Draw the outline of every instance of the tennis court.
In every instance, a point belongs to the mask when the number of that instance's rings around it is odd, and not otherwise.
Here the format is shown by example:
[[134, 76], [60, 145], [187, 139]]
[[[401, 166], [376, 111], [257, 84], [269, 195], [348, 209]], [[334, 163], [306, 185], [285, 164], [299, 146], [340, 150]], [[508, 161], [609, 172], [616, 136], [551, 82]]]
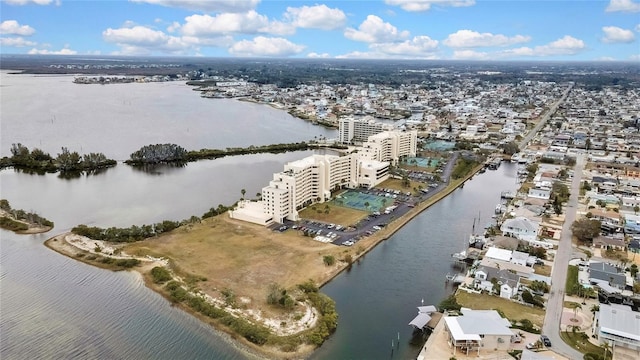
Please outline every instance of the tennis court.
[[438, 151], [446, 151], [450, 150], [454, 148], [455, 144], [454, 142], [445, 141], [441, 140], [435, 140], [437, 141], [428, 142], [424, 144], [423, 149], [427, 150]]
[[[393, 199], [385, 197], [352, 191], [351, 190], [338, 195], [334, 201], [337, 205], [351, 208], [366, 211], [378, 211], [393, 203]], [[368, 208], [365, 204], [369, 204]]]
[[434, 158], [411, 157], [410, 157], [409, 157], [405, 159], [404, 164], [411, 166], [416, 166], [424, 168], [435, 167], [437, 167], [440, 162], [440, 159]]

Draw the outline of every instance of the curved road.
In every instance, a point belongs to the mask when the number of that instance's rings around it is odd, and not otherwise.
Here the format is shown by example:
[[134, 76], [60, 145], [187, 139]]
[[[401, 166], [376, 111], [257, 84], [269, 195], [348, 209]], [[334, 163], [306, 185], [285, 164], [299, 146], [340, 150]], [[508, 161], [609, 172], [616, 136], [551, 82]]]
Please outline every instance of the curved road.
[[565, 220], [562, 229], [561, 237], [554, 262], [551, 278], [552, 283], [545, 316], [543, 328], [543, 334], [547, 335], [550, 339], [552, 344], [551, 350], [572, 360], [583, 359], [583, 354], [574, 349], [565, 343], [560, 337], [560, 324], [562, 315], [568, 264], [573, 252], [571, 226], [576, 218], [576, 214], [580, 185], [585, 162], [584, 155], [578, 155], [570, 190], [570, 198], [565, 209]]

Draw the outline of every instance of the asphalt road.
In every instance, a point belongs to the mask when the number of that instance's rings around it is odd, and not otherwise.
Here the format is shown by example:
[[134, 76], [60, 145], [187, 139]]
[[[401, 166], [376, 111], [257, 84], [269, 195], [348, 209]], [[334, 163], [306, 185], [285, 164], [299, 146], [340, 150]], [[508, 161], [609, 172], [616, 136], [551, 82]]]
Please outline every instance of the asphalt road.
[[543, 334], [547, 335], [550, 339], [552, 344], [551, 350], [572, 360], [583, 358], [583, 354], [574, 349], [565, 343], [560, 337], [560, 325], [564, 299], [568, 265], [573, 253], [571, 226], [576, 218], [576, 214], [580, 185], [585, 162], [584, 155], [578, 155], [570, 190], [570, 197], [565, 210], [565, 220], [562, 229], [561, 237], [555, 258], [551, 277], [552, 281], [543, 327]]
[[558, 106], [564, 102], [569, 93], [573, 87], [573, 83], [563, 94], [561, 98], [552, 105], [550, 106], [549, 110], [544, 114], [542, 118], [531, 131], [530, 130], [521, 141], [519, 145], [520, 150], [522, 150], [526, 147], [529, 142], [538, 132], [546, 123], [551, 116], [557, 111]]

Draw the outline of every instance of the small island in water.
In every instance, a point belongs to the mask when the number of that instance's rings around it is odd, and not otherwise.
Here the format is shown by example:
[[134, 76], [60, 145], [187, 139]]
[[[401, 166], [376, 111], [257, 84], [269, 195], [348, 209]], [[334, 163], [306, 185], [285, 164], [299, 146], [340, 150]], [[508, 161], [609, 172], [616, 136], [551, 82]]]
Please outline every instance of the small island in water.
[[35, 213], [29, 212], [19, 209], [13, 209], [7, 199], [0, 199], [0, 227], [7, 230], [13, 231], [20, 234], [34, 234], [47, 232], [54, 227], [54, 223]]

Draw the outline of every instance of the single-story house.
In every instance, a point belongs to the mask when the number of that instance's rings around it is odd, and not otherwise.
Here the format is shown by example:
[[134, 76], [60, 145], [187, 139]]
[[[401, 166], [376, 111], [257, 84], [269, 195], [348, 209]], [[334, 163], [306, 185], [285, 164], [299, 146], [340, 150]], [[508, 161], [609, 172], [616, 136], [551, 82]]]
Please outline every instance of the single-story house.
[[513, 331], [509, 328], [511, 324], [508, 320], [501, 317], [497, 311], [493, 310], [473, 310], [462, 308], [462, 316], [449, 316], [444, 318], [448, 341], [449, 345], [454, 349], [454, 355], [459, 350], [468, 355], [471, 352], [476, 351], [479, 355], [481, 347], [489, 350], [507, 350], [510, 348], [512, 339], [515, 335]]
[[593, 239], [593, 246], [597, 248], [603, 249], [607, 249], [609, 248], [617, 250], [624, 250], [626, 245], [623, 239], [614, 237], [604, 236], [599, 236]]
[[606, 281], [610, 286], [621, 289], [624, 289], [626, 285], [626, 278], [625, 274], [621, 272], [614, 266], [610, 264], [601, 262], [591, 262], [589, 265], [589, 281], [593, 283], [597, 283], [594, 280]]

